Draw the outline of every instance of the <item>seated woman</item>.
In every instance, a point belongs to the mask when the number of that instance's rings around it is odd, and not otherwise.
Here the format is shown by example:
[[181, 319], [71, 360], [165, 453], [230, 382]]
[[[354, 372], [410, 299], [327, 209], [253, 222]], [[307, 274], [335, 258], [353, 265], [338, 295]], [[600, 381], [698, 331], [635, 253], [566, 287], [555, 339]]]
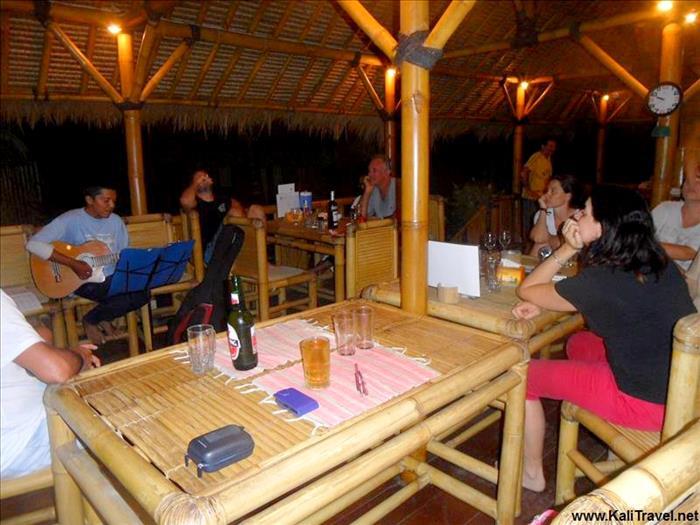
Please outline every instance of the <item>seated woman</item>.
[[530, 233], [530, 240], [534, 243], [529, 255], [537, 256], [540, 249], [545, 246], [549, 246], [553, 250], [560, 246], [559, 231], [564, 222], [578, 210], [584, 207], [585, 200], [582, 186], [572, 174], [559, 174], [552, 177], [549, 182], [546, 193], [538, 200], [539, 210], [534, 216], [534, 225]]
[[[525, 422], [525, 439], [523, 487], [540, 492], [545, 488], [542, 461], [545, 420], [540, 398], [568, 400], [614, 423], [642, 430], [659, 430], [662, 425], [669, 372], [673, 327], [678, 319], [695, 311], [685, 283], [676, 265], [671, 263], [655, 237], [652, 219], [645, 201], [638, 193], [624, 188], [599, 187], [594, 189], [583, 210], [567, 221], [562, 228], [564, 243], [529, 275], [518, 289], [518, 295], [525, 301], [514, 308], [513, 313], [517, 318], [529, 318], [538, 314], [541, 308], [557, 311], [578, 311], [582, 313], [590, 330], [573, 335], [567, 343], [568, 360], [532, 360], [529, 366]], [[581, 270], [577, 276], [553, 284], [551, 280], [558, 269], [580, 251]]]

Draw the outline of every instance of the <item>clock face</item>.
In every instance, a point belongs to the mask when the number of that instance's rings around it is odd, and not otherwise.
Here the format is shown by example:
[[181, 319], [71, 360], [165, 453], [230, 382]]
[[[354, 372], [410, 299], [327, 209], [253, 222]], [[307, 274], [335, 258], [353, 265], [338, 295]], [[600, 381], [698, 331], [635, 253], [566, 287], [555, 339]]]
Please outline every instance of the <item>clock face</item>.
[[662, 116], [670, 114], [678, 108], [681, 102], [682, 96], [682, 91], [678, 85], [670, 83], [662, 83], [650, 90], [647, 100], [647, 108], [653, 113], [658, 116]]

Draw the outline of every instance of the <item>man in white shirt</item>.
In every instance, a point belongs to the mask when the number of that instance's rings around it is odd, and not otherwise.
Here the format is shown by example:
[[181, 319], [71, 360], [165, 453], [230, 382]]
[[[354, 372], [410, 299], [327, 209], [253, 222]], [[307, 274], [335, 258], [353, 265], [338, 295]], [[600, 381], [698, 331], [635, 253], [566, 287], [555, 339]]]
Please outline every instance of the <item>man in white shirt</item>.
[[60, 349], [48, 344], [26, 320], [13, 301], [4, 291], [0, 290], [0, 479], [6, 479], [21, 476], [48, 466], [50, 462], [50, 450], [45, 411], [42, 399], [46, 384], [64, 382], [85, 369], [100, 365], [98, 358], [92, 355], [93, 345], [82, 345], [75, 349]]

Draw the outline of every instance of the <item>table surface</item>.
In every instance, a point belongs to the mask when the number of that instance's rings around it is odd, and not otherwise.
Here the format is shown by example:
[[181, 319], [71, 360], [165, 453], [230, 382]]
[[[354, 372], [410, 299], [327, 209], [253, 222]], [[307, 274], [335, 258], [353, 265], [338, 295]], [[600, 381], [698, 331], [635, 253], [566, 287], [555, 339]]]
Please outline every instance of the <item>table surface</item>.
[[[96, 369], [53, 391], [50, 396], [68, 388], [82, 399], [81, 411], [86, 409], [120, 435], [182, 491], [194, 495], [213, 494], [219, 486], [229, 486], [262, 469], [274, 468], [274, 464], [298, 449], [313, 446], [326, 436], [336, 434], [366, 416], [377, 412], [418, 390], [429, 387], [436, 379], [329, 430], [323, 435], [311, 436], [312, 426], [303, 420], [291, 423], [272, 413], [278, 408], [274, 405], [259, 404], [266, 394], [258, 393], [244, 395], [236, 388], [250, 380], [226, 382], [228, 376], [218, 377], [213, 373], [203, 376], [194, 376], [189, 366], [174, 360], [174, 353], [182, 350], [183, 344]], [[513, 352], [513, 344], [503, 337], [429, 317], [414, 315], [386, 305], [370, 303], [375, 312], [374, 339], [385, 346], [406, 348], [407, 355], [429, 356], [432, 368], [444, 375], [481, 361], [485, 356], [504, 351]], [[195, 437], [231, 422], [243, 425], [252, 436], [256, 444], [254, 454], [243, 461], [198, 479], [194, 466], [185, 467], [183, 459], [188, 442]], [[313, 319], [324, 325], [329, 325], [333, 311], [348, 305], [369, 304], [360, 299], [280, 318], [285, 321], [291, 318]], [[69, 421], [71, 416], [58, 410], [60, 415]], [[257, 326], [261, 327], [281, 321], [273, 320]]]
[[276, 219], [267, 222], [267, 234], [287, 236], [315, 242], [322, 242], [328, 244], [345, 244], [345, 234], [331, 234], [328, 229], [321, 230], [304, 226], [303, 223], [293, 223], [289, 222], [284, 219]]

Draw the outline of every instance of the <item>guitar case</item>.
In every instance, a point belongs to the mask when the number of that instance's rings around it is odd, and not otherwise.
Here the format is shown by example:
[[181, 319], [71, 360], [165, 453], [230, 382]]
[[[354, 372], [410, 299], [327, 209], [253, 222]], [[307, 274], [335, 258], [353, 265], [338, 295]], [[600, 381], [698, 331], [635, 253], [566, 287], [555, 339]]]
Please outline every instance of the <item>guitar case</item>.
[[[245, 235], [242, 229], [234, 225], [223, 225], [217, 238], [210, 264], [206, 269], [204, 277], [201, 283], [189, 291], [182, 303], [175, 317], [170, 323], [167, 337], [169, 346], [186, 341], [186, 330], [181, 329], [180, 324], [185, 322], [190, 326], [202, 322], [199, 305], [206, 304], [212, 305], [211, 316], [208, 324], [212, 324], [217, 332], [226, 330], [226, 322], [228, 302], [226, 282], [231, 268], [242, 247]], [[174, 339], [176, 333], [180, 336], [178, 341]]]

